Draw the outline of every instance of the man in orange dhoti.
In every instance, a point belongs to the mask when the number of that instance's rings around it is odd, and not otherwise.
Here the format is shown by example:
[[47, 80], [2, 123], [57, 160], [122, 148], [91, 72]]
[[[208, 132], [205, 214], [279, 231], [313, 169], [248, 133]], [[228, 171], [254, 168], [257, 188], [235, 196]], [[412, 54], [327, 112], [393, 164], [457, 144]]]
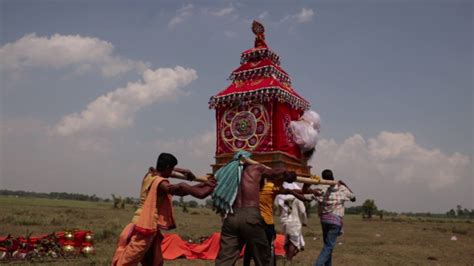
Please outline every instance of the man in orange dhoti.
[[173, 195], [183, 196], [187, 195], [191, 195], [198, 198], [204, 198], [211, 194], [216, 184], [215, 179], [211, 178], [204, 183], [193, 186], [186, 183], [170, 184], [167, 178], [171, 176], [173, 171], [177, 171], [186, 176], [191, 180], [196, 177], [188, 170], [176, 168], [177, 160], [172, 154], [163, 153], [159, 155], [157, 162], [156, 170], [151, 168], [143, 180], [141, 190], [139, 206], [133, 218], [131, 223], [126, 226], [120, 235], [118, 242], [116, 251], [112, 261], [112, 265], [138, 265], [139, 262], [143, 265], [163, 265], [163, 259], [161, 249], [161, 245], [163, 238], [160, 229], [167, 230], [176, 228], [171, 201]]

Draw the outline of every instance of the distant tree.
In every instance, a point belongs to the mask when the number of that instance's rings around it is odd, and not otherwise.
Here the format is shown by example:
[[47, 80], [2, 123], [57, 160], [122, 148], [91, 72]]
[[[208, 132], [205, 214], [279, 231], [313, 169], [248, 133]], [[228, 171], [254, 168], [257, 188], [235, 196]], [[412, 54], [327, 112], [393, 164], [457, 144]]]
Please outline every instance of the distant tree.
[[121, 196], [117, 197], [113, 194], [111, 194], [111, 195], [113, 199], [113, 208], [116, 209], [120, 207], [120, 208], [124, 209], [125, 207], [125, 203]]
[[100, 200], [99, 196], [98, 198], [94, 193], [90, 198], [90, 200], [96, 202]]
[[124, 202], [127, 204], [133, 205], [137, 202], [136, 201], [134, 198], [130, 197], [125, 197]]
[[345, 209], [345, 213], [350, 214], [360, 214], [364, 211], [363, 210], [362, 206], [351, 206], [353, 207], [349, 207]]
[[461, 205], [457, 205], [456, 208], [457, 208], [456, 213], [457, 216], [460, 217], [464, 216], [464, 213]]
[[207, 199], [205, 202], [205, 207], [208, 208], [212, 208], [213, 204], [213, 200], [211, 199]]
[[189, 200], [191, 201], [187, 202], [187, 205], [191, 208], [196, 208], [198, 207], [198, 203], [194, 200]]
[[182, 208], [182, 212], [185, 213], [189, 212], [188, 211], [187, 207], [187, 203], [185, 202], [183, 197], [181, 195], [179, 203]]
[[68, 199], [72, 200], [89, 201], [98, 201], [103, 200], [95, 195], [90, 196], [82, 194], [74, 193], [60, 192], [40, 193], [36, 192], [14, 191], [4, 190], [0, 190], [0, 195], [16, 196], [21, 197], [32, 197], [39, 198], [62, 199]]
[[373, 214], [375, 214], [377, 211], [377, 207], [374, 201], [375, 200], [368, 199], [362, 204], [363, 213], [367, 218], [371, 219]]
[[176, 207], [180, 206], [180, 205], [179, 201], [175, 200], [173, 200], [172, 203], [173, 206]]
[[452, 209], [445, 214], [449, 217], [454, 217], [456, 215], [456, 211], [455, 213], [454, 209]]
[[463, 211], [463, 215], [467, 217], [470, 215], [470, 211], [466, 208], [464, 208]]
[[114, 209], [118, 208], [119, 200], [114, 194], [111, 194], [113, 202], [113, 207]]

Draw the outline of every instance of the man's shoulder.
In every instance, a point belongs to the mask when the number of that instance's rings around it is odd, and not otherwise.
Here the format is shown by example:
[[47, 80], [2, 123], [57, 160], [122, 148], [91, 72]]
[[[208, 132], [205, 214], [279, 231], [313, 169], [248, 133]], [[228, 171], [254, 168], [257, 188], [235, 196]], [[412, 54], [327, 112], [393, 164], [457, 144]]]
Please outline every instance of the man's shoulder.
[[159, 190], [162, 186], [163, 185], [168, 185], [170, 184], [168, 178], [167, 178], [160, 176], [156, 175], [153, 181], [153, 183], [157, 183], [157, 186]]
[[248, 176], [249, 178], [260, 177], [264, 168], [263, 167], [262, 165], [249, 165], [245, 167], [244, 172], [243, 174]]

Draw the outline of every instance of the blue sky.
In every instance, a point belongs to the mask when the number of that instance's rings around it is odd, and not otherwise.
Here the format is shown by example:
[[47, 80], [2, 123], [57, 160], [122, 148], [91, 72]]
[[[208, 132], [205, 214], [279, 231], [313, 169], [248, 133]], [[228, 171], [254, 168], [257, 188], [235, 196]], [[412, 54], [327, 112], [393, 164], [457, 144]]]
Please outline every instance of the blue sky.
[[1, 1], [0, 67], [1, 179], [0, 187], [19, 190], [80, 192], [108, 196], [112, 193], [136, 197], [142, 172], [153, 163], [160, 152], [167, 151], [177, 155], [181, 166], [190, 168], [199, 174], [208, 173], [213, 160], [215, 135], [214, 111], [207, 108], [209, 97], [229, 85], [228, 76], [239, 64], [240, 53], [253, 46], [253, 35], [250, 29], [251, 20], [257, 19], [265, 25], [267, 43], [281, 58], [283, 68], [292, 76], [294, 87], [322, 117], [321, 137], [312, 163], [315, 174], [328, 167], [353, 187], [360, 199], [374, 198], [381, 208], [400, 211], [426, 211], [443, 212], [458, 205], [474, 209], [473, 152], [473, 3], [468, 1], [336, 1], [278, 1], [266, 2], [204, 1], [200, 2], [104, 1]]

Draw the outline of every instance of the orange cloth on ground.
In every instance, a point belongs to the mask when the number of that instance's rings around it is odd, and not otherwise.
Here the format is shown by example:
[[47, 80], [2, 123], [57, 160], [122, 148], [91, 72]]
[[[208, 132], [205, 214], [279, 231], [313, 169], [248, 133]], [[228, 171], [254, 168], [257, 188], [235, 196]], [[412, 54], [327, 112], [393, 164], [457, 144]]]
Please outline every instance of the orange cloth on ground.
[[[199, 244], [189, 243], [181, 239], [178, 235], [174, 234], [165, 234], [162, 244], [163, 258], [166, 260], [173, 260], [178, 258], [183, 257], [189, 260], [199, 259], [208, 260], [215, 260], [218, 254], [220, 246], [220, 233], [216, 232], [211, 235], [208, 239]], [[284, 236], [278, 233], [274, 242], [275, 250], [275, 254], [278, 256], [284, 256], [285, 252], [283, 247], [284, 245]], [[243, 255], [244, 249], [242, 249], [241, 256]]]
[[259, 197], [260, 199], [259, 207], [260, 213], [266, 224], [274, 224], [273, 217], [273, 204], [278, 191], [279, 191], [279, 188], [275, 186], [273, 182], [267, 181], [264, 185], [260, 191]]
[[202, 259], [215, 260], [217, 257], [220, 245], [220, 232], [215, 232], [217, 233], [214, 233], [207, 239], [200, 244], [196, 244], [190, 245], [191, 249], [191, 256], [186, 258], [191, 259]]

